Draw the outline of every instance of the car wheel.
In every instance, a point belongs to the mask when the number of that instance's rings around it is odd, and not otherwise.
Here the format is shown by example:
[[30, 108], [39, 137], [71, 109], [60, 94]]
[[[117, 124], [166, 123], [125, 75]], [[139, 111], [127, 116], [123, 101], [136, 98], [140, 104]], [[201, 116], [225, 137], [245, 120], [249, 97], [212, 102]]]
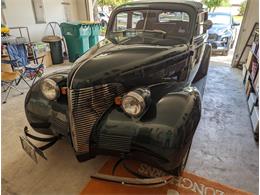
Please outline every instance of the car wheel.
[[190, 151], [191, 145], [190, 145], [183, 159], [181, 164], [176, 168], [174, 170], [174, 175], [179, 176], [181, 176], [186, 166], [188, 158]]

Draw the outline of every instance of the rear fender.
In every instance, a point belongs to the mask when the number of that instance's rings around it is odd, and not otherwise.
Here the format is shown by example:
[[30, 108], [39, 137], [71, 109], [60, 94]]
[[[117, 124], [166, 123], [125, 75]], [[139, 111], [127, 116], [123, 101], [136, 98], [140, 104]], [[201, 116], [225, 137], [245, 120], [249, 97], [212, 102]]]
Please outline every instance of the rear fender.
[[169, 93], [163, 97], [155, 104], [148, 109], [147, 113], [153, 113], [152, 115], [148, 114], [144, 115], [141, 119], [135, 119], [128, 116], [119, 108], [112, 108], [102, 119], [99, 124], [93, 132], [91, 138], [91, 149], [93, 153], [98, 154], [113, 154], [123, 156], [130, 156], [139, 160], [152, 164], [165, 170], [166, 171], [171, 171], [180, 164], [182, 159], [190, 144], [198, 123], [200, 119], [201, 109], [200, 95], [197, 89], [192, 87], [185, 87], [182, 91]]

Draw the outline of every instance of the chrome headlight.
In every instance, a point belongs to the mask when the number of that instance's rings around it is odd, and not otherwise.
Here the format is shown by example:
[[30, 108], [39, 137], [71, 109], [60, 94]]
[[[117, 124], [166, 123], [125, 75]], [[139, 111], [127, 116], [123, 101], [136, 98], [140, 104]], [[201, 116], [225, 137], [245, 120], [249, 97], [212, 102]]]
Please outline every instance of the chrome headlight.
[[132, 91], [123, 96], [122, 101], [122, 105], [121, 105], [124, 112], [131, 116], [136, 117], [137, 117], [143, 114], [147, 108], [149, 104], [150, 96], [150, 91], [149, 91], [146, 89], [138, 89], [134, 91]]
[[59, 88], [57, 84], [54, 80], [47, 78], [48, 79], [44, 79], [41, 83], [41, 91], [44, 96], [49, 100], [54, 100], [58, 98], [60, 94]]

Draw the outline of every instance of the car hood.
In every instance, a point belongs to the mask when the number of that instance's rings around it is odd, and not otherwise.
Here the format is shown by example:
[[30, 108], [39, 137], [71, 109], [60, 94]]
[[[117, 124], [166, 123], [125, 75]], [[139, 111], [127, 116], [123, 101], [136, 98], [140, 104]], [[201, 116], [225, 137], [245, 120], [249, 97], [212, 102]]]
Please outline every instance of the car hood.
[[225, 25], [213, 24], [212, 26], [208, 31], [209, 34], [222, 34], [226, 32], [224, 31], [228, 31], [230, 29], [230, 25]]
[[72, 89], [76, 89], [89, 87], [95, 85], [116, 82], [127, 82], [127, 78], [124, 78], [128, 75], [155, 62], [161, 61], [186, 52], [187, 54], [188, 46], [185, 44], [178, 44], [174, 46], [165, 46], [145, 45], [141, 44], [129, 45], [122, 45], [114, 44], [107, 40], [104, 40], [96, 46], [82, 56], [76, 61], [72, 70], [69, 75], [68, 80], [68, 86]]

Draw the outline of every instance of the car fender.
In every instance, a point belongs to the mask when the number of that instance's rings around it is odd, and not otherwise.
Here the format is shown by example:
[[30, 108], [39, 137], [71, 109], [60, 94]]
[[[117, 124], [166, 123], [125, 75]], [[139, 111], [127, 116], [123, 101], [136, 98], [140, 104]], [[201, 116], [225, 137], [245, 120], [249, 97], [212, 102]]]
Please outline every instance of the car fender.
[[31, 127], [37, 132], [41, 134], [52, 135], [57, 135], [61, 134], [67, 136], [69, 130], [68, 128], [69, 126], [67, 114], [67, 99], [65, 95], [61, 95], [57, 100], [51, 101], [44, 97], [41, 91], [41, 87], [40, 86], [42, 81], [46, 78], [52, 79], [61, 87], [66, 86], [67, 76], [66, 72], [55, 73], [48, 75], [38, 80], [30, 89], [27, 94], [25, 99], [25, 103], [24, 107], [27, 119]]
[[91, 144], [92, 152], [99, 154], [113, 154], [127, 156], [135, 153], [134, 157], [141, 161], [148, 162], [155, 162], [155, 166], [159, 167], [166, 171], [170, 172], [180, 164], [186, 152], [190, 146], [196, 128], [200, 119], [201, 111], [201, 106], [200, 95], [197, 89], [193, 87], [185, 87], [182, 91], [169, 93], [163, 97], [151, 108], [146, 111], [154, 114], [145, 115], [140, 119], [132, 118], [128, 116], [119, 108], [113, 108], [106, 113], [93, 132], [91, 136], [92, 143]]

